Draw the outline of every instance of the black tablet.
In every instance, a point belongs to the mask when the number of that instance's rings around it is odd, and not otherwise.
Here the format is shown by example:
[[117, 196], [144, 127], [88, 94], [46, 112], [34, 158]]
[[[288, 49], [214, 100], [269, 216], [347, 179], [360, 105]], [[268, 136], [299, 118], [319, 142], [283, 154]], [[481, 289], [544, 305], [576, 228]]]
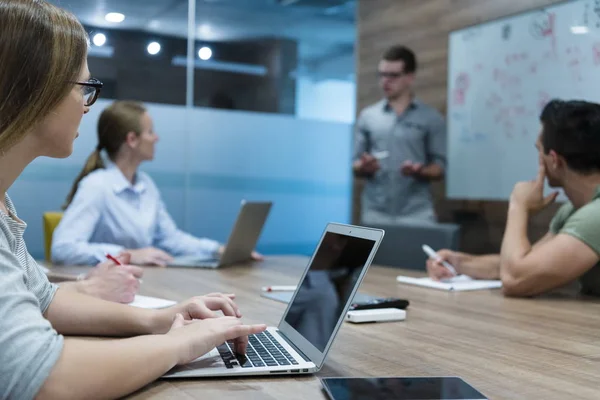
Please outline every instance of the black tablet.
[[440, 400], [444, 399], [453, 400], [479, 400], [487, 398], [459, 377], [381, 377], [379, 378], [322, 378], [321, 380], [324, 390], [331, 400]]

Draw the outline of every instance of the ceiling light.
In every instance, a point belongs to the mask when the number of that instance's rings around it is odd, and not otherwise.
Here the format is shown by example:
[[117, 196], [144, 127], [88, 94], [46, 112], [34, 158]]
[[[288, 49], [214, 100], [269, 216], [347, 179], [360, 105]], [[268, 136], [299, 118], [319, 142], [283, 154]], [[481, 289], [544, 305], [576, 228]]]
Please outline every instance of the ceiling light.
[[149, 43], [147, 47], [147, 50], [150, 55], [155, 55], [159, 53], [161, 49], [161, 45], [157, 42], [154, 41], [154, 42]]
[[121, 13], [112, 12], [105, 15], [105, 20], [109, 22], [118, 23], [123, 22], [125, 18], [125, 15]]
[[104, 45], [106, 42], [106, 36], [102, 33], [98, 33], [93, 36], [92, 41], [94, 45], [99, 47]]
[[198, 54], [199, 58], [203, 60], [209, 60], [212, 56], [212, 51], [208, 46], [207, 48], [206, 46], [199, 49]]

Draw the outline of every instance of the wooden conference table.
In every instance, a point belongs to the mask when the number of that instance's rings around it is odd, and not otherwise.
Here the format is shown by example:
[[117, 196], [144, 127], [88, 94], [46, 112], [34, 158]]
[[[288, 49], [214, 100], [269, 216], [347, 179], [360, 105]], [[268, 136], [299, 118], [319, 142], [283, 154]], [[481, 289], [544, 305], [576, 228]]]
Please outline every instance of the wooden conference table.
[[[317, 375], [285, 377], [159, 380], [128, 397], [134, 399], [325, 399], [318, 377], [399, 376], [460, 376], [491, 399], [600, 399], [600, 300], [567, 294], [557, 294], [534, 299], [505, 299], [498, 290], [454, 293], [398, 284], [394, 278], [399, 274], [419, 276], [419, 272], [372, 266], [359, 291], [373, 295], [410, 299], [406, 322], [355, 325], [344, 322], [323, 368]], [[286, 305], [260, 296], [260, 287], [270, 285], [295, 285], [308, 260], [304, 257], [272, 257], [261, 263], [212, 270], [175, 268], [146, 268], [141, 294], [177, 300], [216, 291], [237, 293], [237, 300], [246, 321], [277, 326]], [[82, 267], [53, 267], [53, 273], [75, 273], [83, 271]]]

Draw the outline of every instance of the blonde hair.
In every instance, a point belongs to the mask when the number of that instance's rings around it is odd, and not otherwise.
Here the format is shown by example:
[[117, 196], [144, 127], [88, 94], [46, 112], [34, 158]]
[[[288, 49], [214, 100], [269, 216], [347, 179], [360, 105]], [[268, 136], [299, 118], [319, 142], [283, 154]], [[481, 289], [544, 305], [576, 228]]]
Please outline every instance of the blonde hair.
[[80, 22], [70, 13], [43, 0], [0, 0], [0, 92], [0, 153], [4, 153], [21, 140], [54, 109], [58, 106], [73, 88], [74, 81], [78, 80], [87, 55], [88, 37]]
[[133, 132], [139, 136], [142, 130], [141, 125], [141, 117], [147, 110], [141, 102], [131, 101], [116, 101], [102, 111], [99, 119], [97, 129], [98, 143], [96, 148], [87, 159], [83, 168], [76, 178], [62, 208], [66, 209], [72, 201], [77, 191], [80, 181], [89, 174], [95, 170], [105, 168], [105, 165], [101, 155], [101, 151], [105, 150], [110, 159], [113, 161], [121, 146], [126, 141], [128, 132]]

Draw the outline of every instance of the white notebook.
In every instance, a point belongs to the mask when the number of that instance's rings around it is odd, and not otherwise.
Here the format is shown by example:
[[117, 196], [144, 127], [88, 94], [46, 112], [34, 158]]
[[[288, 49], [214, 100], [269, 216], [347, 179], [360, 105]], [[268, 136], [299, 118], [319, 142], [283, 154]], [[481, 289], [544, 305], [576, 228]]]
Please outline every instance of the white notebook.
[[176, 304], [178, 302], [174, 301], [160, 298], [138, 295], [136, 295], [134, 301], [128, 304], [129, 305], [142, 308], [154, 309], [163, 308], [169, 307]]
[[397, 281], [401, 283], [416, 285], [436, 289], [452, 291], [467, 291], [472, 290], [495, 289], [502, 287], [502, 282], [499, 280], [477, 280], [465, 275], [458, 275], [458, 276], [442, 281], [435, 281], [427, 277], [421, 278], [417, 278], [405, 276], [397, 276]]

